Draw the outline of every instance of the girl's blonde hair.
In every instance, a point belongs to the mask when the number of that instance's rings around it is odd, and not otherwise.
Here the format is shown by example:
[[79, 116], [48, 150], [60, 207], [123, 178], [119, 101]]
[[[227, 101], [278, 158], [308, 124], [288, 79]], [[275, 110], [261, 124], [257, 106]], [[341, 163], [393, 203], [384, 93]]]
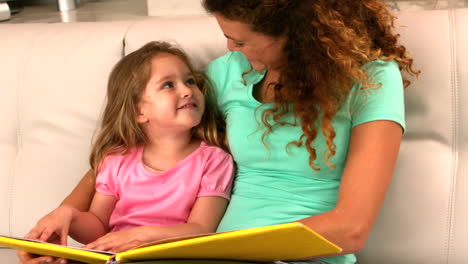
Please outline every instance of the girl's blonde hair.
[[209, 144], [220, 147], [228, 151], [227, 141], [225, 134], [225, 124], [223, 116], [217, 107], [216, 97], [205, 75], [199, 72], [195, 71], [187, 55], [180, 49], [173, 46], [166, 42], [153, 41], [148, 43], [139, 49], [122, 58], [114, 67], [109, 77], [107, 91], [107, 103], [103, 115], [101, 126], [93, 145], [90, 157], [90, 165], [96, 175], [99, 170], [100, 164], [107, 155], [114, 154], [124, 155], [133, 147], [146, 142], [147, 138], [141, 127], [136, 120], [138, 105], [142, 94], [151, 76], [151, 60], [159, 54], [164, 53], [175, 55], [185, 63], [193, 75], [199, 88], [205, 96], [205, 111], [199, 125], [193, 128], [193, 135]]

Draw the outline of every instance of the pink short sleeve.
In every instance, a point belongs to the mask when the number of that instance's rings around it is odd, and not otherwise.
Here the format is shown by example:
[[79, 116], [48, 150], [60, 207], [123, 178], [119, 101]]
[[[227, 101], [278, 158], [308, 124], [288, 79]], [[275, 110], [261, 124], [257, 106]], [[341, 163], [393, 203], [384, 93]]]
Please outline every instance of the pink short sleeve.
[[112, 156], [107, 156], [103, 161], [100, 167], [99, 172], [96, 179], [96, 191], [105, 195], [117, 196], [116, 193], [116, 183], [114, 178], [116, 174], [117, 175], [115, 171], [113, 171], [118, 166], [115, 166], [115, 161]]
[[232, 158], [229, 154], [220, 149], [218, 151], [214, 152], [212, 156], [208, 161], [205, 168], [205, 172], [201, 181], [200, 191], [199, 189], [198, 197], [205, 196], [220, 196], [225, 198], [229, 200], [230, 199], [234, 169], [234, 166]]

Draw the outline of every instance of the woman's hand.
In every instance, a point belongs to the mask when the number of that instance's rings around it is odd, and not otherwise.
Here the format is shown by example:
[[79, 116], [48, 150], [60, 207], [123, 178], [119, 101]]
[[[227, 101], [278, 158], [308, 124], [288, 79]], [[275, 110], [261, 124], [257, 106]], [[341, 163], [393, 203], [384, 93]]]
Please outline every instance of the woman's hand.
[[[63, 245], [67, 245], [67, 241], [69, 229], [71, 222], [74, 208], [67, 206], [60, 206], [47, 215], [40, 219], [36, 225], [25, 237], [26, 238]], [[66, 263], [66, 259], [55, 258], [48, 256], [42, 256], [38, 257], [32, 254], [22, 251], [17, 251], [17, 255], [20, 259], [20, 263], [25, 264], [59, 263]]]
[[[19, 263], [22, 264], [63, 264], [68, 263], [66, 259], [52, 257], [50, 256], [38, 256], [24, 251], [18, 250], [17, 255], [19, 259]], [[46, 241], [50, 243], [60, 244], [60, 237], [54, 234]]]
[[[19, 259], [19, 263], [22, 264], [66, 264], [67, 260], [65, 259], [52, 257], [50, 256], [38, 256], [24, 251], [18, 250], [17, 255]], [[50, 243], [60, 244], [60, 237], [54, 234], [46, 241]]]
[[64, 206], [60, 206], [47, 215], [40, 219], [36, 225], [24, 238], [33, 239], [43, 241], [47, 241], [55, 236], [59, 239], [53, 239], [61, 245], [67, 245], [68, 234], [73, 214], [73, 210], [77, 210], [71, 207], [63, 205]]
[[111, 232], [103, 236], [91, 243], [87, 244], [84, 248], [88, 249], [104, 251], [110, 251], [116, 253], [128, 250], [135, 247], [139, 246], [151, 241], [147, 234], [151, 233], [148, 229], [153, 228], [149, 226], [140, 226], [124, 230], [115, 232]]

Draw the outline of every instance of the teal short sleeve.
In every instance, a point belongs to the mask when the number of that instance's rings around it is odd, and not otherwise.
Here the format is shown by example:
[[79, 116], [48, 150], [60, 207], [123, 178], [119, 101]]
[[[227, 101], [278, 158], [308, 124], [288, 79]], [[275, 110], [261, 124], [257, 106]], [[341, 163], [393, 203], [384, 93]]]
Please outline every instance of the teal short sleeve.
[[352, 127], [371, 121], [382, 120], [387, 120], [397, 122], [405, 131], [404, 88], [401, 73], [396, 62], [392, 61], [386, 61], [376, 60], [365, 65], [364, 68], [369, 77], [370, 81], [378, 85], [376, 88], [361, 89], [362, 86], [358, 84], [354, 86], [350, 95], [350, 108], [352, 123]]
[[[212, 61], [208, 66], [205, 72], [216, 92], [218, 104], [222, 111], [225, 111], [226, 101], [231, 100], [233, 96], [232, 92], [233, 88], [239, 85], [244, 86], [242, 83], [252, 81], [248, 78], [243, 79], [244, 73], [248, 72], [251, 68], [250, 64], [241, 52], [230, 52]], [[259, 77], [259, 74], [254, 76]]]
[[227, 70], [227, 61], [229, 58], [229, 53], [225, 55], [214, 60], [209, 63], [205, 72], [209, 79], [213, 87], [216, 91], [216, 93], [218, 101], [223, 97], [223, 89], [227, 86], [223, 84], [226, 82]]

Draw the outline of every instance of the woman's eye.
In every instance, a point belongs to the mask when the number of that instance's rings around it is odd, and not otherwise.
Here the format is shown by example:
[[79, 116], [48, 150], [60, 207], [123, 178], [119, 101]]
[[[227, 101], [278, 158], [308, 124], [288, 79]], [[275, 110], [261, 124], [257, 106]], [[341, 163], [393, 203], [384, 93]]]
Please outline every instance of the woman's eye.
[[162, 88], [166, 89], [167, 88], [173, 88], [174, 87], [173, 82], [167, 82], [163, 84]]
[[240, 47], [244, 46], [244, 43], [234, 42], [234, 44], [236, 47]]

